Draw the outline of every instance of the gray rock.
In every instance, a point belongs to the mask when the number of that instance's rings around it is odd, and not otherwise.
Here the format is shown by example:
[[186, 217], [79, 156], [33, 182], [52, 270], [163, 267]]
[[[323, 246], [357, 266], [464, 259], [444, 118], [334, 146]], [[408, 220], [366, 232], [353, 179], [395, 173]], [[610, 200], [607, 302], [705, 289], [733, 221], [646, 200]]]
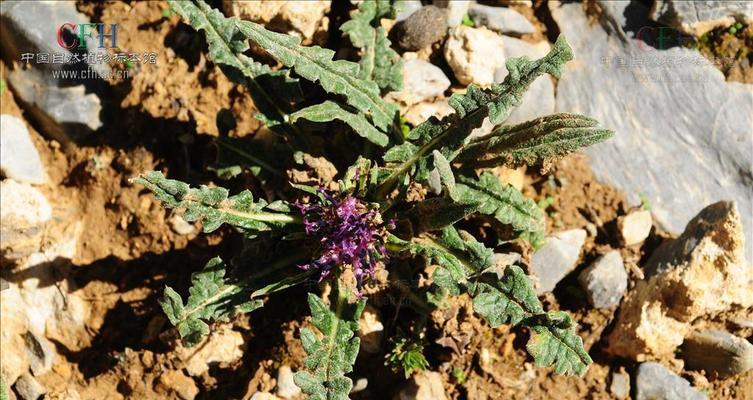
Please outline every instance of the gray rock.
[[656, 21], [680, 29], [687, 33], [701, 35], [716, 26], [732, 20], [734, 15], [743, 15], [749, 20], [753, 19], [753, 4], [749, 1], [689, 1], [667, 0], [655, 0], [650, 16]]
[[53, 82], [46, 81], [43, 74], [33, 70], [15, 70], [8, 74], [8, 81], [21, 101], [27, 106], [26, 108], [41, 125], [41, 131], [59, 141], [64, 143], [77, 140], [103, 126], [99, 116], [102, 109], [101, 102], [98, 96], [93, 93], [86, 93], [86, 88], [82, 85], [62, 87], [55, 86]]
[[24, 122], [14, 116], [3, 113], [0, 117], [0, 168], [4, 176], [8, 177], [20, 182], [35, 184], [43, 184], [46, 178], [46, 174], [37, 150], [32, 141]]
[[527, 57], [532, 60], [535, 60], [543, 57], [548, 53], [551, 48], [549, 42], [544, 40], [536, 43], [532, 43], [508, 36], [502, 34], [502, 39], [504, 43], [505, 53], [507, 57]]
[[538, 295], [552, 291], [560, 280], [562, 279], [575, 268], [587, 234], [585, 230], [581, 229], [574, 229], [556, 233], [546, 239], [546, 244], [533, 255], [530, 270], [531, 274], [537, 278], [538, 282], [536, 290]]
[[[8, 0], [0, 3], [0, 36], [3, 50], [11, 59], [21, 61], [23, 53], [47, 53], [52, 61], [53, 55], [68, 56], [72, 53], [58, 44], [56, 39], [59, 27], [65, 22], [79, 25], [91, 22], [85, 15], [77, 11], [75, 3], [67, 2], [36, 2]], [[106, 49], [100, 49], [97, 29], [92, 29], [92, 37], [85, 39], [87, 52], [106, 54]], [[45, 64], [32, 62], [33, 67], [48, 70], [71, 69], [71, 64], [56, 63], [50, 62]], [[93, 64], [88, 67], [100, 73], [108, 68], [106, 64]], [[105, 46], [112, 45], [110, 38], [106, 37], [104, 42]], [[70, 32], [72, 37], [79, 32]], [[84, 63], [76, 67], [87, 67]], [[52, 79], [51, 73], [48, 78]]]
[[449, 79], [440, 68], [426, 61], [416, 59], [405, 61], [402, 69], [403, 79], [403, 88], [398, 92], [391, 93], [390, 96], [403, 103], [409, 106], [443, 95], [444, 91], [450, 87], [451, 83]]
[[[564, 4], [551, 11], [578, 60], [567, 64], [557, 87], [556, 111], [581, 113], [593, 117], [617, 133], [612, 139], [586, 149], [597, 179], [608, 182], [627, 193], [630, 203], [638, 205], [641, 191], [651, 200], [653, 220], [673, 233], [679, 233], [687, 222], [706, 204], [725, 199], [737, 200], [748, 237], [753, 233], [753, 165], [748, 144], [753, 133], [753, 87], [748, 84], [725, 81], [724, 75], [696, 50], [678, 47], [659, 51], [638, 40], [627, 38], [623, 41], [615, 34], [608, 34], [600, 24], [589, 24], [585, 13], [578, 4]], [[753, 257], [753, 247], [748, 242], [747, 255]]]
[[396, 17], [396, 21], [402, 21], [406, 19], [415, 12], [421, 8], [422, 8], [422, 4], [420, 0], [405, 0], [401, 2], [400, 1], [401, 7]]
[[716, 374], [721, 378], [727, 378], [753, 369], [753, 344], [744, 339], [723, 331], [713, 330], [707, 330], [692, 333], [686, 338], [682, 346], [682, 357], [685, 361], [686, 368], [695, 369], [701, 369], [710, 374]]
[[31, 371], [34, 376], [39, 376], [51, 370], [56, 353], [53, 344], [43, 337], [35, 334], [31, 332], [27, 332], [24, 336], [24, 340], [26, 345], [26, 352], [28, 356]]
[[301, 389], [295, 384], [294, 380], [294, 376], [293, 372], [289, 366], [283, 365], [278, 369], [277, 380], [277, 390], [276, 392], [278, 396], [284, 399], [292, 399], [301, 394]]
[[616, 398], [621, 399], [625, 399], [629, 397], [630, 391], [630, 375], [623, 371], [614, 371], [611, 376], [610, 391]]
[[628, 278], [620, 252], [616, 250], [612, 250], [596, 259], [589, 267], [582, 271], [578, 278], [581, 285], [586, 292], [590, 303], [597, 308], [607, 308], [615, 306], [619, 304], [627, 288]]
[[688, 381], [678, 376], [661, 364], [654, 362], [641, 363], [637, 370], [635, 379], [636, 389], [636, 400], [698, 400], [707, 399], [706, 395], [693, 388]]
[[23, 373], [14, 384], [14, 389], [19, 398], [23, 400], [36, 400], [43, 396], [46, 392], [46, 389], [33, 377], [27, 373]]
[[397, 23], [390, 32], [391, 35], [395, 35], [397, 45], [405, 50], [412, 51], [416, 51], [429, 46], [443, 39], [447, 33], [447, 14], [444, 10], [434, 6], [424, 6], [404, 20]]
[[517, 35], [530, 34], [535, 32], [534, 26], [522, 15], [516, 11], [510, 8], [489, 6], [478, 4], [472, 4], [469, 9], [468, 13], [477, 25], [485, 26], [490, 29], [505, 34], [513, 34]]
[[447, 24], [450, 28], [459, 26], [462, 23], [463, 17], [467, 14], [472, 1], [466, 0], [435, 0], [433, 4], [438, 7], [447, 9]]

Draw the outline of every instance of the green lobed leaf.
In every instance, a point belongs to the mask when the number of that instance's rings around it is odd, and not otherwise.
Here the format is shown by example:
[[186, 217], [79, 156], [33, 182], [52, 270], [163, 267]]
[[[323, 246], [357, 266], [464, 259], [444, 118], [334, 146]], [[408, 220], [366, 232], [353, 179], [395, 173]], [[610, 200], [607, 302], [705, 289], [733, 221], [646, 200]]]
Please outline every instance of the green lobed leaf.
[[494, 274], [486, 274], [495, 277], [487, 280], [488, 283], [480, 282], [473, 300], [474, 310], [488, 321], [492, 327], [507, 323], [516, 325], [529, 316], [543, 313], [542, 307], [537, 297], [530, 279], [520, 267], [514, 265], [506, 268], [501, 279]]
[[455, 201], [450, 198], [442, 197], [437, 197], [421, 201], [415, 204], [408, 214], [413, 224], [416, 233], [420, 233], [439, 230], [471, 215], [476, 212], [478, 212], [482, 205], [474, 199], [466, 198], [461, 201]]
[[503, 184], [497, 177], [488, 172], [484, 172], [477, 179], [460, 175], [457, 178], [456, 191], [459, 201], [476, 201], [479, 205], [479, 213], [492, 216], [501, 223], [510, 225], [520, 233], [528, 233], [525, 237], [529, 239], [544, 235], [544, 214], [532, 199], [527, 198], [518, 190], [512, 186]]
[[591, 358], [583, 347], [583, 340], [575, 333], [575, 325], [570, 321], [570, 316], [563, 312], [551, 312], [544, 318], [547, 322], [536, 324], [528, 324], [531, 328], [533, 333], [526, 347], [528, 351], [534, 358], [536, 365], [541, 366], [553, 366], [556, 373], [561, 374], [583, 376], [592, 362]]
[[220, 258], [216, 257], [209, 261], [201, 271], [192, 274], [188, 298], [185, 305], [179, 294], [170, 287], [166, 287], [163, 298], [160, 303], [164, 312], [172, 324], [176, 326], [181, 337], [187, 346], [192, 346], [200, 342], [203, 337], [209, 333], [208, 321], [226, 319], [240, 312], [249, 312], [262, 306], [261, 300], [254, 300], [250, 298], [243, 285], [225, 277], [227, 266]]
[[304, 361], [305, 371], [300, 371], [295, 374], [294, 381], [311, 400], [347, 400], [352, 386], [352, 381], [344, 375], [352, 371], [352, 366], [358, 354], [360, 339], [355, 333], [358, 329], [358, 321], [365, 305], [365, 300], [360, 300], [353, 304], [348, 304], [344, 294], [335, 289], [333, 295], [332, 310], [316, 295], [309, 293], [308, 301], [311, 312], [313, 325], [320, 331], [323, 336], [320, 340], [314, 332], [306, 328], [301, 329], [301, 337], [302, 343], [308, 355]]
[[380, 185], [376, 193], [377, 197], [385, 197], [400, 181], [405, 174], [411, 174], [419, 181], [425, 180], [428, 172], [425, 168], [428, 164], [424, 161], [433, 150], [439, 150], [449, 161], [453, 160], [462, 149], [472, 130], [481, 126], [485, 118], [489, 117], [492, 124], [496, 125], [504, 121], [515, 106], [521, 103], [523, 94], [534, 80], [545, 72], [559, 77], [564, 64], [573, 58], [572, 51], [563, 36], [560, 36], [550, 52], [540, 60], [532, 61], [525, 58], [511, 58], [506, 63], [509, 74], [501, 84], [494, 84], [485, 90], [473, 85], [469, 86], [466, 93], [453, 95], [449, 101], [455, 112], [440, 120], [434, 117], [422, 123], [412, 130], [407, 138], [411, 141], [398, 146], [399, 150], [392, 149], [402, 155], [399, 161], [385, 160], [389, 174]]
[[272, 129], [281, 133], [286, 133], [294, 137], [300, 137], [300, 133], [287, 122], [292, 103], [301, 98], [302, 94], [297, 80], [290, 78], [288, 70], [273, 71], [270, 67], [254, 61], [243, 54], [249, 47], [248, 41], [237, 25], [237, 19], [227, 18], [218, 10], [210, 8], [204, 1], [168, 0], [171, 9], [179, 14], [187, 23], [197, 30], [203, 30], [208, 44], [208, 59], [223, 67], [223, 71], [232, 81], [248, 86], [256, 107], [260, 112], [259, 119]]
[[[179, 208], [185, 210], [183, 217], [188, 222], [202, 220], [204, 232], [212, 232], [224, 224], [229, 224], [249, 235], [265, 231], [281, 229], [290, 224], [300, 224], [299, 217], [290, 212], [281, 212], [272, 210], [267, 202], [261, 199], [255, 202], [250, 191], [246, 190], [236, 195], [228, 197], [227, 189], [217, 187], [211, 188], [203, 185], [198, 188], [192, 188], [187, 184], [183, 182], [166, 178], [161, 172], [153, 171], [141, 175], [131, 181], [143, 185], [153, 192], [156, 198], [162, 202], [165, 207], [172, 208]], [[272, 206], [279, 210], [280, 204]]]
[[378, 130], [362, 115], [348, 110], [336, 102], [330, 101], [325, 102], [307, 107], [293, 113], [290, 117], [290, 122], [294, 123], [299, 119], [304, 119], [315, 122], [328, 122], [337, 119], [346, 123], [360, 136], [381, 147], [387, 146], [389, 139], [388, 135]]
[[234, 19], [235, 23], [242, 34], [259, 46], [286, 67], [293, 68], [296, 73], [307, 80], [318, 83], [323, 89], [329, 93], [343, 96], [348, 104], [370, 117], [371, 121], [376, 127], [384, 132], [391, 131], [398, 115], [398, 107], [380, 98], [380, 90], [376, 83], [359, 77], [359, 65], [345, 60], [333, 60], [335, 51], [315, 46], [306, 47], [300, 45], [300, 38], [270, 31], [256, 23]]
[[360, 71], [359, 76], [363, 79], [375, 81], [383, 91], [401, 90], [402, 82], [402, 75], [401, 71], [403, 62], [399, 54], [394, 51], [384, 29], [379, 24], [381, 18], [395, 18], [396, 12], [391, 1], [385, 0], [362, 1], [358, 9], [351, 12], [351, 19], [343, 24], [340, 28], [350, 39], [354, 46], [361, 49]]
[[477, 168], [501, 165], [516, 167], [521, 165], [550, 164], [557, 159], [579, 149], [605, 140], [613, 136], [613, 132], [606, 129], [598, 128], [596, 120], [581, 115], [561, 113], [543, 117], [512, 126], [501, 126], [494, 129], [489, 135], [475, 139], [463, 149], [458, 159]]

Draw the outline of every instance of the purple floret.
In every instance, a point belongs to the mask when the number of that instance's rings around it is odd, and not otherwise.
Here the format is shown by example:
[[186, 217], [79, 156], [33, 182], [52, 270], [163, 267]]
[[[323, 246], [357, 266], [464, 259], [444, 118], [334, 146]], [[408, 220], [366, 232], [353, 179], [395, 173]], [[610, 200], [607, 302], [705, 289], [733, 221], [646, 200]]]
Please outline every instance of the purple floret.
[[321, 192], [328, 201], [321, 203], [296, 204], [303, 216], [305, 234], [319, 238], [320, 249], [318, 258], [299, 267], [305, 270], [316, 269], [320, 270], [320, 280], [327, 278], [338, 265], [350, 265], [353, 269], [359, 292], [363, 285], [364, 278], [373, 278], [378, 261], [386, 258], [387, 254], [384, 245], [384, 239], [388, 223], [384, 224], [378, 211], [371, 209], [352, 195], [339, 199], [321, 188]]

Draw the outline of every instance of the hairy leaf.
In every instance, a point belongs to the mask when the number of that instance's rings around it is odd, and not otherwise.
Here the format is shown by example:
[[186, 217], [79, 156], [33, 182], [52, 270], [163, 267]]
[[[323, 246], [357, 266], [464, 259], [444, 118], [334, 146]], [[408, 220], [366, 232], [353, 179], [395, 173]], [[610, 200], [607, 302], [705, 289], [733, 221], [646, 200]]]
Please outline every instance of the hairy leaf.
[[575, 326], [572, 322], [569, 315], [563, 312], [551, 312], [542, 319], [546, 322], [538, 323], [529, 323], [533, 333], [526, 347], [528, 351], [534, 358], [536, 365], [541, 366], [553, 366], [556, 373], [570, 375], [584, 375], [592, 359], [584, 349], [582, 340], [575, 332]]
[[153, 171], [141, 175], [131, 181], [143, 185], [153, 192], [156, 198], [162, 202], [165, 207], [185, 209], [183, 217], [188, 222], [202, 220], [204, 232], [212, 232], [225, 223], [231, 225], [249, 235], [255, 234], [259, 232], [281, 229], [290, 224], [300, 224], [300, 218], [289, 211], [289, 207], [285, 203], [279, 202], [269, 204], [261, 198], [255, 203], [251, 192], [247, 190], [230, 197], [227, 189], [217, 187], [211, 188], [203, 185], [198, 188], [192, 188], [184, 182], [166, 178], [161, 172]]
[[344, 295], [337, 290], [333, 290], [333, 310], [329, 309], [322, 299], [313, 294], [309, 293], [308, 300], [312, 316], [312, 324], [324, 335], [320, 340], [314, 332], [306, 328], [301, 329], [301, 341], [308, 355], [304, 361], [305, 371], [297, 372], [294, 377], [295, 383], [313, 400], [347, 400], [352, 386], [352, 380], [344, 375], [352, 371], [352, 366], [358, 354], [360, 339], [354, 334], [358, 329], [358, 321], [365, 304], [363, 299], [354, 304], [348, 304]]
[[328, 122], [336, 119], [344, 122], [350, 126], [357, 134], [377, 145], [383, 147], [387, 145], [389, 141], [389, 137], [384, 133], [378, 130], [362, 115], [348, 110], [336, 102], [330, 101], [325, 102], [307, 107], [296, 112], [291, 115], [290, 120], [293, 124], [300, 118], [315, 122]]
[[187, 23], [197, 30], [204, 30], [208, 46], [208, 59], [223, 67], [223, 71], [232, 81], [248, 86], [256, 107], [260, 112], [259, 119], [272, 129], [281, 133], [286, 133], [293, 137], [300, 138], [300, 133], [287, 122], [292, 103], [300, 99], [302, 95], [297, 80], [290, 78], [287, 70], [272, 71], [268, 66], [254, 61], [243, 54], [249, 47], [246, 37], [238, 28], [235, 19], [225, 17], [219, 10], [213, 9], [202, 1], [170, 0], [168, 2], [172, 10], [179, 14]]
[[576, 150], [605, 140], [613, 136], [613, 131], [597, 127], [598, 121], [580, 115], [563, 113], [543, 117], [512, 126], [502, 126], [495, 129], [489, 135], [475, 139], [464, 148], [458, 159], [470, 164], [475, 167], [487, 167], [501, 164], [511, 167], [516, 167], [521, 165], [550, 164], [557, 159]]
[[492, 327], [507, 323], [516, 325], [529, 316], [543, 313], [543, 309], [537, 297], [530, 280], [520, 267], [512, 265], [506, 268], [501, 279], [497, 279], [495, 274], [487, 274], [496, 277], [488, 283], [479, 283], [477, 292], [473, 300], [474, 310], [488, 321]]
[[386, 0], [363, 1], [356, 10], [351, 13], [351, 20], [344, 23], [341, 27], [341, 31], [348, 35], [354, 46], [361, 49], [360, 78], [375, 81], [383, 91], [401, 90], [402, 82], [402, 60], [398, 53], [394, 51], [384, 29], [379, 25], [380, 19], [385, 17], [394, 18], [396, 11], [390, 1]]
[[209, 328], [207, 321], [226, 319], [236, 314], [253, 311], [263, 305], [262, 301], [257, 299], [252, 300], [246, 291], [244, 285], [229, 279], [225, 277], [227, 266], [220, 258], [216, 257], [209, 261], [204, 269], [192, 275], [188, 298], [185, 304], [178, 293], [169, 287], [165, 288], [164, 296], [160, 303], [166, 315], [172, 324], [176, 326], [181, 337], [188, 346], [192, 346], [200, 342], [203, 337], [209, 333]]
[[381, 99], [378, 85], [374, 82], [360, 78], [358, 64], [343, 60], [332, 60], [335, 51], [315, 46], [305, 47], [300, 45], [300, 38], [270, 31], [258, 24], [248, 21], [234, 20], [238, 28], [243, 35], [261, 47], [284, 66], [291, 68], [300, 76], [313, 82], [318, 82], [325, 91], [333, 94], [342, 95], [348, 104], [370, 117], [373, 124], [382, 131], [387, 132], [392, 130], [398, 114], [397, 106]]
[[493, 174], [486, 172], [480, 175], [478, 179], [458, 175], [456, 187], [457, 196], [460, 201], [474, 201], [478, 203], [480, 213], [492, 216], [501, 223], [510, 225], [520, 233], [527, 233], [529, 239], [544, 235], [544, 214], [532, 199], [527, 198], [519, 191], [511, 185], [505, 185]]
[[409, 216], [415, 228], [415, 233], [420, 233], [439, 230], [469, 216], [478, 211], [483, 206], [474, 199], [467, 198], [462, 201], [454, 201], [450, 198], [440, 197], [427, 199], [417, 203], [409, 212]]
[[376, 197], [384, 197], [389, 193], [405, 174], [410, 174], [420, 181], [426, 180], [427, 172], [425, 159], [434, 150], [438, 150], [451, 162], [461, 150], [472, 130], [481, 126], [487, 116], [495, 126], [505, 120], [515, 105], [520, 104], [523, 94], [534, 80], [543, 73], [549, 73], [559, 77], [564, 63], [572, 59], [572, 52], [564, 37], [560, 36], [550, 52], [544, 57], [533, 62], [525, 58], [514, 58], [507, 61], [508, 75], [501, 84], [494, 84], [485, 90], [471, 84], [465, 94], [454, 94], [449, 101], [455, 112], [440, 120], [433, 117], [414, 128], [408, 136], [409, 141], [391, 150], [402, 155], [400, 161], [385, 160], [390, 173], [381, 184]]

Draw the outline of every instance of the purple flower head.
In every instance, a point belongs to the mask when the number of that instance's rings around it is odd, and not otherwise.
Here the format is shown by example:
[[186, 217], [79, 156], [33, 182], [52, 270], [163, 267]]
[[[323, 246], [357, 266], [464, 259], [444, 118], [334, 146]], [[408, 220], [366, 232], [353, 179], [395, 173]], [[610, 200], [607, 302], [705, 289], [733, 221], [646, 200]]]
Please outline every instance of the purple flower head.
[[350, 265], [356, 278], [358, 291], [362, 289], [364, 278], [374, 277], [377, 262], [386, 258], [387, 254], [384, 245], [384, 238], [388, 224], [384, 224], [378, 211], [369, 207], [351, 195], [339, 198], [319, 187], [326, 201], [317, 201], [307, 204], [296, 204], [303, 216], [303, 223], [306, 234], [318, 238], [320, 246], [317, 259], [300, 266], [303, 270], [316, 269], [320, 270], [320, 280], [324, 279], [339, 265]]

